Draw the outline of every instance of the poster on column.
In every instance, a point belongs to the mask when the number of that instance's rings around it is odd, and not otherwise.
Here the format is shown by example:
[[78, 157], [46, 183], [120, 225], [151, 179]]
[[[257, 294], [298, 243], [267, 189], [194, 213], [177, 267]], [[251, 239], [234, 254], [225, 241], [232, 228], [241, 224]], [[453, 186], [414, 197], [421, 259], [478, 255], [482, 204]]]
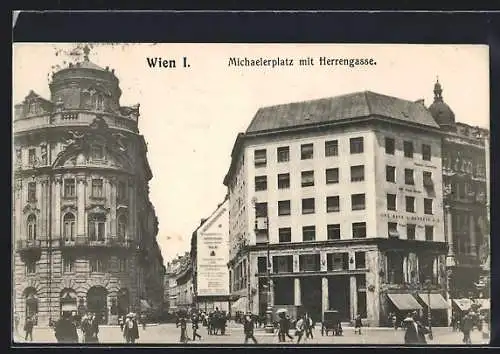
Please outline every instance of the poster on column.
[[197, 296], [222, 296], [229, 295], [229, 271], [227, 265], [229, 258], [228, 235], [228, 216], [227, 201], [220, 205], [211, 217], [206, 220], [198, 230], [197, 235]]

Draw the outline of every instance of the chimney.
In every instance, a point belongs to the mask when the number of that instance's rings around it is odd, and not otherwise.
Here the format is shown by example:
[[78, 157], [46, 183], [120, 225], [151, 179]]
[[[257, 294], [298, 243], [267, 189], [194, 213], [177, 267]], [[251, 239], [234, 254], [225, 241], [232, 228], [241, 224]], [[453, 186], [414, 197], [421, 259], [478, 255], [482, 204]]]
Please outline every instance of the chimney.
[[424, 99], [419, 99], [414, 102], [418, 104], [419, 104], [425, 107]]

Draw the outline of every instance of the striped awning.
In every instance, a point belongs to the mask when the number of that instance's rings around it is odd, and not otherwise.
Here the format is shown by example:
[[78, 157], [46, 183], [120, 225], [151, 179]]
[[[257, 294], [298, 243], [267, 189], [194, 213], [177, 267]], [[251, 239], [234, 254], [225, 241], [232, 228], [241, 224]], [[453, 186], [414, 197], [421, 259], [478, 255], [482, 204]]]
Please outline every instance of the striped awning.
[[429, 306], [429, 298], [430, 300], [430, 305], [431, 309], [448, 309], [449, 307], [448, 303], [446, 301], [441, 294], [433, 293], [429, 294], [420, 294], [418, 295], [420, 299], [424, 302], [426, 306]]
[[422, 309], [422, 307], [414, 297], [410, 294], [388, 294], [388, 296], [391, 302], [400, 310], [415, 310]]

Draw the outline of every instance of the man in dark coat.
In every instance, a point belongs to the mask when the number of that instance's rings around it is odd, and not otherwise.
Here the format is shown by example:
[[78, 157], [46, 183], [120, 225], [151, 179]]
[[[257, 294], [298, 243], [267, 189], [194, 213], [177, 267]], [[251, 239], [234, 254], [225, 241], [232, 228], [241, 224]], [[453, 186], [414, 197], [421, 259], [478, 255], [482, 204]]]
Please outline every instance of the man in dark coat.
[[462, 331], [464, 336], [463, 339], [463, 343], [467, 344], [471, 344], [470, 332], [472, 331], [473, 325], [473, 320], [470, 314], [466, 313], [462, 321]]
[[191, 319], [192, 324], [193, 336], [193, 340], [194, 342], [196, 338], [202, 339], [201, 335], [198, 334], [197, 331], [199, 327], [199, 317], [198, 313], [194, 312]]
[[125, 321], [124, 326], [123, 334], [127, 343], [131, 343], [134, 344], [137, 338], [138, 340], [139, 336], [139, 333], [137, 321], [132, 314], [128, 314]]
[[257, 344], [257, 341], [254, 336], [254, 332], [255, 324], [251, 316], [251, 314], [247, 314], [247, 315], [244, 320], [244, 329], [245, 337], [244, 344], [248, 343], [248, 339], [250, 339], [255, 343], [253, 344]]
[[407, 326], [404, 339], [406, 344], [427, 344], [425, 337], [427, 331], [422, 325], [415, 321], [415, 319], [409, 316], [405, 321]]
[[78, 337], [77, 330], [76, 326], [72, 320], [70, 313], [64, 312], [62, 317], [55, 325], [55, 336], [59, 344], [60, 343], [78, 343]]
[[26, 319], [24, 327], [25, 335], [25, 340], [28, 340], [28, 336], [30, 339], [30, 341], [33, 341], [33, 333], [34, 321], [32, 317], [28, 316]]

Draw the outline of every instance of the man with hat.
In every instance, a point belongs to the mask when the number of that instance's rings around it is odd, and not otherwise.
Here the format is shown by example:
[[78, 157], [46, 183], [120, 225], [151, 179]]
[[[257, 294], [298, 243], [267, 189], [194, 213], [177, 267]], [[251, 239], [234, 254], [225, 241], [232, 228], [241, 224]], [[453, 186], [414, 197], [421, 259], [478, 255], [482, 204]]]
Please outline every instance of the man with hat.
[[404, 340], [405, 338], [405, 344], [427, 344], [425, 337], [427, 330], [419, 323], [415, 320], [414, 316], [409, 316], [403, 320], [406, 325], [406, 330]]
[[246, 317], [245, 315], [243, 326], [244, 324], [244, 329], [245, 337], [244, 344], [248, 343], [248, 339], [250, 339], [255, 343], [253, 344], [257, 344], [257, 341], [254, 336], [254, 330], [255, 324], [250, 312], [247, 312]]
[[139, 334], [137, 321], [133, 313], [128, 313], [130, 314], [127, 314], [124, 326], [123, 334], [125, 339], [127, 343], [131, 343], [134, 344], [137, 338], [138, 339], [139, 338]]

